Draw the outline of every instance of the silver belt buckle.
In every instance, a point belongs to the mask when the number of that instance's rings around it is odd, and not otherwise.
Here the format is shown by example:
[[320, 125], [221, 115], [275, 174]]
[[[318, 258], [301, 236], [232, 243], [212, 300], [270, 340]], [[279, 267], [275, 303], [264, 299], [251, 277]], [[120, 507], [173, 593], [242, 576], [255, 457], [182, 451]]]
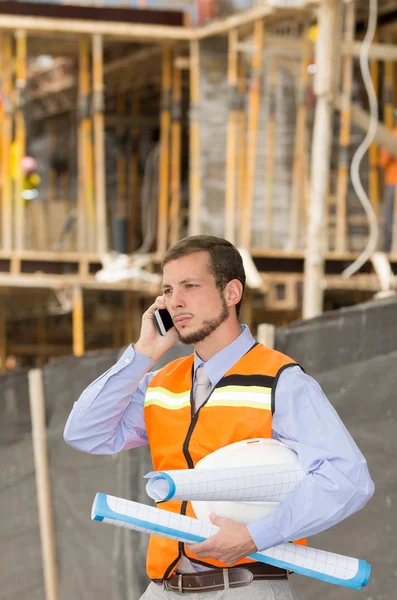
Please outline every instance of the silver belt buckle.
[[181, 573], [179, 574], [178, 575], [178, 591], [181, 593], [183, 593], [183, 574]]

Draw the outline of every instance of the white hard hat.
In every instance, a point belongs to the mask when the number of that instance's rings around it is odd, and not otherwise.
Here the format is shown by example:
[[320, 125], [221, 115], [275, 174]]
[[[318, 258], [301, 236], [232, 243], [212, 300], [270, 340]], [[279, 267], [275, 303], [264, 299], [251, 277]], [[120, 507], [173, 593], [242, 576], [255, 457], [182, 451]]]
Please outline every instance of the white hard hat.
[[[260, 465], [291, 464], [299, 462], [297, 454], [286, 445], [278, 441], [271, 439], [255, 438], [234, 443], [219, 449], [200, 460], [196, 465], [195, 469], [238, 467]], [[197, 518], [206, 521], [210, 521], [209, 516], [212, 511], [219, 516], [229, 518], [246, 525], [270, 513], [275, 509], [279, 502], [246, 502], [210, 501], [192, 501], [193, 509]]]

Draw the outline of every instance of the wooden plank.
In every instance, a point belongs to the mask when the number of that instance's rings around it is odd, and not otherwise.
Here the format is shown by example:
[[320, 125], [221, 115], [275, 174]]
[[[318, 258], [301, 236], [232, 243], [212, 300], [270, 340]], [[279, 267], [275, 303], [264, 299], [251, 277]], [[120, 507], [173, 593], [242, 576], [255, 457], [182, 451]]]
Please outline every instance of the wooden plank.
[[169, 173], [170, 135], [171, 113], [171, 93], [172, 51], [169, 45], [165, 44], [163, 48], [162, 83], [162, 102], [160, 120], [160, 149], [159, 172], [158, 222], [157, 223], [157, 250], [162, 256], [167, 249], [168, 235], [168, 214], [169, 192]]
[[98, 290], [131, 291], [139, 292], [142, 295], [152, 298], [160, 294], [160, 285], [155, 283], [135, 280], [131, 280], [112, 283], [98, 282], [92, 277], [82, 277], [78, 275], [51, 275], [41, 276], [40, 274], [32, 275], [25, 274], [17, 276], [0, 273], [0, 287], [11, 288], [59, 289], [63, 289], [66, 286], [78, 286], [84, 289]]
[[182, 115], [182, 74], [181, 69], [176, 66], [176, 61], [174, 61], [174, 65], [172, 83], [172, 109], [171, 138], [171, 168], [170, 183], [171, 193], [170, 216], [170, 245], [174, 244], [179, 240], [181, 224], [181, 147], [182, 141], [181, 137], [182, 131], [181, 119]]
[[189, 41], [197, 38], [197, 33], [195, 29], [168, 26], [135, 24], [103, 21], [87, 21], [75, 19], [62, 19], [41, 17], [7, 16], [0, 14], [0, 29], [12, 31], [22, 29], [29, 33], [38, 32], [42, 36], [46, 33], [56, 37], [62, 34], [66, 39], [77, 35], [102, 35], [112, 39], [118, 39], [144, 41], [184, 40]]
[[135, 66], [136, 66], [145, 61], [151, 61], [160, 57], [162, 53], [162, 49], [161, 44], [140, 50], [135, 50], [122, 58], [114, 60], [104, 64], [103, 71], [105, 77], [126, 69], [130, 69]]
[[104, 112], [104, 90], [103, 67], [103, 37], [99, 34], [94, 34], [92, 39], [93, 77], [93, 103], [94, 125], [94, 154], [95, 176], [96, 223], [96, 229], [97, 251], [101, 254], [105, 253], [108, 247], [107, 238], [106, 199], [105, 164]]
[[[397, 61], [397, 45], [393, 44], [376, 43], [372, 43], [369, 48], [369, 58], [372, 60], [393, 61]], [[358, 57], [359, 59], [362, 45], [362, 42], [357, 41], [353, 42], [349, 42], [345, 41], [342, 45], [342, 54], [346, 56]]]
[[[347, 248], [347, 197], [350, 163], [349, 156], [351, 121], [352, 95], [353, 73], [353, 60], [351, 56], [343, 56], [342, 73], [342, 104], [339, 140], [338, 175], [336, 194], [336, 212], [337, 218], [335, 247], [338, 252], [344, 252]], [[355, 29], [355, 4], [353, 0], [345, 5], [345, 27], [344, 38], [345, 42], [349, 43], [354, 39]]]
[[30, 343], [14, 341], [9, 346], [10, 353], [16, 356], [23, 356], [36, 357], [36, 361], [39, 362], [45, 363], [48, 356], [61, 356], [70, 355], [72, 352], [72, 344], [46, 343], [41, 345], [35, 342]]
[[228, 87], [229, 101], [226, 148], [225, 214], [225, 236], [231, 243], [235, 243], [235, 227], [236, 205], [236, 177], [237, 153], [238, 113], [236, 104], [237, 98], [238, 57], [237, 47], [238, 39], [238, 30], [232, 29], [228, 35]]
[[25, 202], [22, 195], [24, 183], [24, 174], [20, 165], [22, 157], [26, 155], [26, 135], [25, 112], [25, 105], [27, 76], [26, 72], [27, 66], [27, 47], [26, 32], [22, 30], [18, 30], [15, 35], [16, 39], [16, 102], [15, 125], [15, 167], [16, 171], [15, 178], [14, 201], [15, 211], [15, 249], [20, 250], [24, 249], [25, 237]]
[[39, 519], [44, 578], [46, 600], [58, 600], [58, 580], [54, 526], [51, 487], [48, 460], [45, 399], [42, 370], [38, 369], [33, 369], [28, 372], [29, 395], [32, 426], [32, 438]]
[[255, 21], [253, 34], [254, 46], [254, 52], [252, 58], [252, 65], [251, 78], [248, 95], [248, 127], [246, 157], [246, 180], [244, 185], [245, 195], [243, 208], [240, 245], [246, 249], [250, 248], [252, 235], [251, 228], [253, 199], [255, 179], [256, 155], [258, 122], [259, 118], [260, 92], [260, 86], [262, 67], [262, 58], [263, 32], [264, 24], [262, 19]]
[[13, 258], [15, 257], [21, 260], [31, 260], [35, 261], [38, 260], [58, 262], [62, 263], [65, 262], [79, 262], [81, 258], [83, 261], [87, 260], [98, 264], [101, 260], [99, 253], [89, 252], [85, 253], [66, 251], [61, 253], [53, 251], [38, 251], [34, 250], [12, 251], [13, 252], [0, 250], [0, 258], [5, 259]]
[[[389, 152], [395, 156], [397, 156], [397, 139], [387, 127], [379, 121], [377, 127], [375, 137], [375, 141]], [[359, 127], [362, 131], [367, 132], [369, 123], [369, 115], [367, 111], [363, 110], [360, 106], [353, 104], [351, 114], [352, 122]], [[341, 103], [339, 99], [335, 99], [335, 108], [341, 111]]]
[[209, 23], [198, 29], [198, 39], [202, 39], [216, 35], [226, 34], [233, 29], [236, 29], [245, 26], [257, 23], [259, 21], [263, 22], [264, 18], [275, 13], [275, 9], [267, 5], [246, 10], [238, 14], [227, 17], [221, 20]]
[[2, 73], [3, 87], [3, 104], [4, 108], [3, 127], [1, 136], [2, 150], [2, 157], [1, 161], [2, 173], [2, 193], [1, 197], [2, 201], [1, 221], [2, 233], [2, 250], [9, 251], [12, 247], [12, 197], [11, 154], [13, 119], [12, 80], [12, 71], [6, 69], [6, 65], [12, 64], [12, 40], [10, 34], [3, 34], [1, 51], [3, 58], [3, 69]]
[[189, 186], [190, 190], [189, 211], [189, 235], [199, 235], [201, 230], [200, 221], [201, 197], [200, 166], [200, 67], [200, 50], [199, 41], [194, 41], [190, 43], [190, 115], [189, 142], [190, 146], [189, 161]]

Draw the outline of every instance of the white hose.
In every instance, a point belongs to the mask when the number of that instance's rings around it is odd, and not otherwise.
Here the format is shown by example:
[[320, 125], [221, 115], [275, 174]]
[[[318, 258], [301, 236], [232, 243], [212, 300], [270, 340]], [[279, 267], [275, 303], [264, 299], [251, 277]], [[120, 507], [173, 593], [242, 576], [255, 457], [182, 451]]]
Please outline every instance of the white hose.
[[369, 198], [362, 185], [359, 172], [361, 161], [375, 138], [378, 122], [378, 103], [369, 68], [369, 49], [373, 40], [376, 31], [377, 19], [377, 0], [369, 0], [369, 15], [367, 31], [360, 50], [360, 67], [366, 91], [368, 95], [370, 112], [370, 119], [367, 134], [359, 147], [356, 151], [353, 157], [350, 170], [353, 187], [363, 207], [368, 219], [369, 227], [369, 236], [367, 245], [361, 254], [348, 268], [343, 271], [342, 275], [347, 278], [359, 270], [367, 261], [376, 249], [379, 235], [379, 231], [376, 214], [373, 209]]

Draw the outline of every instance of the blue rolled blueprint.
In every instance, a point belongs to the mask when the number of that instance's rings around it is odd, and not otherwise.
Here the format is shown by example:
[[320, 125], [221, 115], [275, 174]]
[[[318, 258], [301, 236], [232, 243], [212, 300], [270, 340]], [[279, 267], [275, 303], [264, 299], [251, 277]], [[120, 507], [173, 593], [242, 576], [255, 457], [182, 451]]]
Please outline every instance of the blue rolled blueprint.
[[[94, 500], [91, 517], [94, 520], [142, 532], [161, 536], [189, 543], [200, 542], [215, 534], [220, 529], [211, 523], [170, 512], [101, 493], [98, 493]], [[292, 571], [307, 576], [345, 587], [359, 589], [367, 584], [370, 576], [370, 565], [365, 561], [295, 544], [285, 543], [261, 552], [252, 553], [248, 558]]]

